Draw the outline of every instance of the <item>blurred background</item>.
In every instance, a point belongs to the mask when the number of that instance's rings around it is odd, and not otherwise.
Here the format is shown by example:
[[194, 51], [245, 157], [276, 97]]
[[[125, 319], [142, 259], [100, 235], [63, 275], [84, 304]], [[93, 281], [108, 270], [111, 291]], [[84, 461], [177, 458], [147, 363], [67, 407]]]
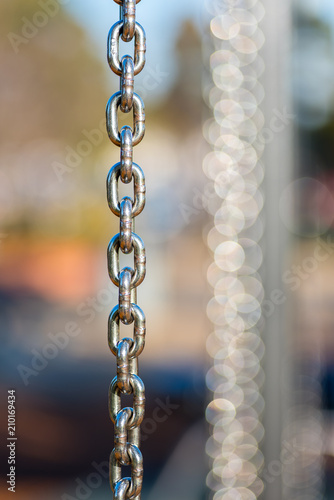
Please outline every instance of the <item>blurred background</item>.
[[[146, 136], [134, 152], [134, 161], [145, 170], [147, 189], [147, 207], [136, 220], [136, 231], [146, 243], [147, 277], [138, 290], [138, 303], [147, 317], [147, 343], [140, 360], [140, 371], [146, 387], [147, 407], [142, 429], [145, 470], [143, 499], [177, 500], [330, 499], [334, 498], [334, 343], [333, 339], [334, 225], [334, 4], [329, 0], [285, 0], [278, 6], [271, 0], [264, 6], [257, 0], [145, 0], [137, 5], [137, 18], [146, 30], [148, 46], [146, 69], [136, 78], [136, 91], [146, 101]], [[0, 315], [1, 499], [7, 499], [7, 389], [16, 389], [17, 433], [17, 499], [103, 500], [111, 497], [106, 466], [113, 446], [113, 426], [108, 414], [107, 397], [109, 384], [115, 373], [115, 360], [107, 345], [107, 320], [119, 297], [107, 274], [106, 247], [118, 228], [118, 220], [107, 207], [105, 181], [109, 168], [118, 161], [119, 150], [110, 143], [105, 130], [105, 106], [111, 94], [118, 90], [119, 81], [106, 62], [106, 39], [111, 25], [119, 18], [119, 7], [111, 0], [4, 0], [0, 6], [0, 63]], [[224, 188], [226, 179], [250, 195], [237, 206], [222, 201], [235, 199]], [[239, 159], [231, 131], [239, 130], [249, 162]], [[247, 245], [253, 266], [233, 265]], [[224, 177], [227, 159], [241, 168], [237, 176]], [[247, 34], [247, 49], [234, 44], [243, 28]], [[257, 154], [251, 173], [245, 170], [251, 159], [250, 148]], [[237, 344], [229, 335], [234, 330], [240, 332]], [[233, 458], [222, 465], [224, 452]], [[254, 402], [246, 403], [246, 394], [254, 396]], [[243, 54], [236, 63], [233, 50]], [[241, 398], [239, 389], [249, 377]]]

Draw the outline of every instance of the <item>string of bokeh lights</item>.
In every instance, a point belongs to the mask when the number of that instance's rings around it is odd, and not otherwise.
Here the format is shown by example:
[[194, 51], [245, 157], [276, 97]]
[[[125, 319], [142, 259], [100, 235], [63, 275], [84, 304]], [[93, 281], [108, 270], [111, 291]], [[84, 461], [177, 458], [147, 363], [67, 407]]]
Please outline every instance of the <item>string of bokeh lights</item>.
[[209, 208], [215, 223], [208, 231], [207, 242], [214, 258], [207, 273], [209, 283], [213, 290], [213, 296], [208, 305], [207, 313], [215, 328], [207, 340], [207, 350], [214, 363], [207, 374], [207, 386], [212, 394], [212, 400], [207, 407], [206, 416], [212, 430], [206, 448], [211, 464], [211, 469], [207, 477], [207, 484], [214, 500], [254, 500], [263, 492], [264, 484], [259, 474], [264, 462], [260, 447], [264, 432], [261, 418], [264, 408], [264, 401], [261, 393], [264, 377], [261, 362], [264, 352], [264, 346], [261, 337], [261, 303], [265, 295], [259, 271], [264, 257], [260, 245], [263, 232], [261, 183], [263, 179], [263, 167], [260, 161], [265, 142], [261, 134], [264, 123], [264, 116], [261, 110], [264, 92], [260, 79], [265, 66], [259, 52], [264, 42], [264, 36], [259, 26], [264, 16], [264, 9], [260, 0], [214, 0], [206, 5], [211, 17], [210, 27], [213, 49], [210, 59], [211, 81], [205, 86], [204, 97], [214, 115], [203, 126], [204, 136], [212, 148], [203, 161], [203, 168], [206, 175], [214, 183], [219, 205], [213, 203]]

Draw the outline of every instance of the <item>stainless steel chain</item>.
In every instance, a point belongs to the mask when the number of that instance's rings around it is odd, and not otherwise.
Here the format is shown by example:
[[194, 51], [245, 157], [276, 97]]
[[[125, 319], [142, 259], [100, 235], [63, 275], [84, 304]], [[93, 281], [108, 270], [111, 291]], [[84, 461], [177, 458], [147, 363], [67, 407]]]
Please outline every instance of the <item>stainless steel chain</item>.
[[[145, 64], [146, 38], [144, 30], [136, 20], [136, 5], [141, 0], [114, 0], [120, 7], [120, 20], [113, 25], [108, 35], [108, 63], [113, 72], [120, 77], [120, 90], [111, 97], [107, 105], [107, 129], [110, 140], [120, 148], [120, 162], [112, 167], [107, 178], [107, 195], [109, 207], [114, 214], [120, 218], [120, 231], [112, 239], [108, 247], [108, 268], [110, 279], [119, 289], [119, 301], [110, 313], [108, 325], [108, 341], [110, 349], [116, 358], [117, 374], [111, 383], [109, 391], [109, 413], [114, 425], [114, 448], [110, 457], [110, 481], [114, 499], [140, 500], [143, 476], [143, 460], [140, 448], [140, 426], [144, 416], [145, 406], [145, 387], [138, 374], [138, 357], [144, 349], [146, 328], [144, 313], [137, 304], [136, 289], [144, 280], [146, 271], [146, 255], [143, 241], [134, 231], [134, 218], [140, 214], [145, 206], [146, 196], [145, 178], [142, 169], [133, 162], [133, 149], [143, 138], [145, 131], [145, 113], [143, 100], [134, 92], [134, 77], [141, 72]], [[125, 184], [133, 182], [134, 198], [124, 197], [120, 202], [118, 192], [119, 179]], [[119, 50], [120, 38], [126, 42], [134, 41], [134, 57], [126, 55], [120, 60]], [[119, 132], [118, 109], [124, 113], [133, 112], [133, 128], [125, 125]], [[120, 270], [119, 251], [134, 255], [134, 268], [126, 267]], [[120, 322], [126, 325], [133, 325], [133, 338], [119, 338]], [[121, 394], [132, 395], [133, 399], [132, 407], [121, 407]], [[131, 477], [122, 478], [122, 466], [131, 466]]]

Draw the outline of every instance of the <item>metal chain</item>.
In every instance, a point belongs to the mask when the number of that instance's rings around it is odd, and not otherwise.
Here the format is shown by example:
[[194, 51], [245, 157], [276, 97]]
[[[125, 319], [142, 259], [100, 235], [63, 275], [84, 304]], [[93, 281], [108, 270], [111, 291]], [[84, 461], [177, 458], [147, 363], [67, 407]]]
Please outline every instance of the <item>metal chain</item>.
[[[120, 162], [112, 167], [107, 178], [107, 195], [109, 207], [114, 214], [120, 218], [120, 231], [112, 239], [108, 247], [108, 268], [110, 279], [119, 289], [119, 301], [110, 314], [108, 325], [108, 342], [111, 352], [116, 356], [117, 374], [111, 383], [109, 391], [109, 413], [114, 425], [114, 448], [110, 457], [110, 481], [114, 500], [140, 500], [143, 476], [143, 461], [140, 449], [140, 426], [144, 416], [145, 406], [145, 387], [138, 374], [138, 357], [144, 349], [146, 328], [144, 313], [136, 302], [136, 288], [144, 281], [146, 270], [146, 255], [143, 241], [134, 231], [134, 218], [140, 214], [144, 208], [146, 199], [145, 177], [141, 168], [133, 162], [133, 148], [143, 139], [145, 132], [145, 113], [143, 100], [134, 92], [134, 77], [141, 72], [145, 64], [146, 38], [144, 30], [136, 20], [136, 5], [141, 0], [114, 0], [120, 7], [120, 20], [113, 25], [108, 36], [108, 63], [113, 72], [120, 77], [120, 91], [115, 93], [108, 102], [106, 111], [108, 135], [111, 141], [120, 148]], [[119, 178], [124, 184], [128, 184], [133, 180], [134, 197], [125, 197], [119, 202], [118, 187]], [[119, 51], [120, 38], [127, 43], [134, 39], [134, 57], [127, 55], [120, 60]], [[124, 113], [133, 112], [133, 128], [125, 125], [119, 132], [118, 121], [118, 108]], [[134, 253], [134, 268], [126, 267], [120, 270], [119, 250], [125, 254]], [[125, 325], [133, 325], [133, 338], [119, 339], [120, 321]], [[121, 394], [133, 395], [133, 406], [122, 408], [121, 401]], [[131, 477], [122, 478], [122, 466], [131, 466]]]

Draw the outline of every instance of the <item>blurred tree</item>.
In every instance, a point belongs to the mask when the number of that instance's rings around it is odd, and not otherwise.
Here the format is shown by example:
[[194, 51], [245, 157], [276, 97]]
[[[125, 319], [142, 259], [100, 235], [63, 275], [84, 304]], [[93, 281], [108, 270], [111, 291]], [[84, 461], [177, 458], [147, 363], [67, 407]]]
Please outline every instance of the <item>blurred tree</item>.
[[37, 234], [43, 237], [85, 235], [94, 240], [102, 225], [109, 215], [104, 203], [97, 206], [96, 201], [104, 190], [104, 182], [96, 181], [94, 166], [103, 146], [108, 140], [104, 125], [105, 107], [111, 92], [106, 85], [108, 68], [95, 55], [86, 34], [73, 20], [58, 0], [17, 0], [13, 2], [6, 1], [0, 3], [0, 24], [2, 35], [0, 42], [0, 56], [2, 69], [0, 79], [0, 218], [5, 232], [24, 234]]
[[0, 128], [0, 141], [10, 141], [21, 142], [43, 138], [63, 139], [68, 142], [79, 137], [79, 133], [85, 126], [96, 125], [103, 117], [107, 94], [104, 84], [105, 80], [104, 68], [94, 55], [82, 30], [77, 26], [57, 0], [15, 0], [15, 2], [6, 1], [0, 3], [0, 24], [2, 35], [0, 42], [1, 73], [0, 80], [0, 105], [1, 109]]
[[176, 81], [163, 104], [162, 109], [156, 110], [160, 113], [163, 113], [174, 129], [191, 130], [200, 126], [202, 115], [202, 88], [201, 83], [203, 71], [202, 56], [202, 45], [200, 35], [192, 20], [187, 20], [182, 24], [176, 44], [176, 50], [178, 61], [178, 73]]

